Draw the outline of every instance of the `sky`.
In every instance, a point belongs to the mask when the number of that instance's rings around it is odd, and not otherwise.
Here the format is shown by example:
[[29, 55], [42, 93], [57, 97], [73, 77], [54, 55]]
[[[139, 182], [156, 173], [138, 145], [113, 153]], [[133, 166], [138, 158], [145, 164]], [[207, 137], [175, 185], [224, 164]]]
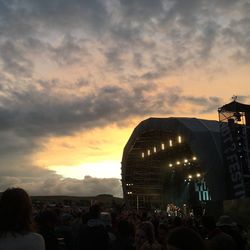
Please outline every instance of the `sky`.
[[230, 101], [233, 95], [238, 95], [238, 101], [250, 104], [250, 0], [79, 0], [0, 0], [0, 192], [13, 185], [25, 188], [31, 195], [67, 195], [86, 196], [107, 193], [122, 197], [120, 169], [123, 149], [135, 126], [141, 121], [150, 117], [193, 117], [218, 120], [217, 108]]

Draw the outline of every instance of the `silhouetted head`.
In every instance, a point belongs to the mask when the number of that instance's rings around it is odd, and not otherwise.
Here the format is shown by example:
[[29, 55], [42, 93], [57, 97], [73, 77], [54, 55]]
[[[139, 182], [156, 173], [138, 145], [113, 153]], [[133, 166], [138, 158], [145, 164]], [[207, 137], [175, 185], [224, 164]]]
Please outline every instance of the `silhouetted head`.
[[51, 228], [52, 230], [55, 227], [58, 221], [58, 217], [55, 211], [53, 210], [46, 210], [42, 212], [37, 216], [36, 221], [39, 227]]
[[151, 244], [155, 241], [154, 228], [153, 224], [152, 223], [148, 221], [144, 221], [136, 228], [135, 241], [137, 249], [139, 249], [145, 242], [149, 242], [147, 243]]
[[133, 224], [132, 224], [126, 220], [121, 220], [120, 222], [119, 220], [117, 231], [118, 229], [118, 233], [120, 236], [127, 237], [127, 238], [131, 236], [132, 238], [134, 235], [134, 228]]
[[7, 232], [16, 233], [24, 233], [28, 232], [32, 230], [32, 207], [30, 198], [26, 191], [20, 188], [10, 188], [3, 192], [0, 202], [0, 236]]
[[213, 216], [211, 216], [205, 215], [207, 216], [202, 216], [201, 222], [204, 227], [208, 230], [210, 231], [215, 229], [216, 228], [216, 224], [215, 219]]
[[221, 227], [225, 227], [223, 226], [229, 227], [233, 227], [237, 225], [230, 216], [226, 215], [221, 215], [223, 216], [220, 216], [216, 224], [216, 226]]
[[93, 205], [92, 205], [89, 210], [89, 218], [92, 219], [96, 219], [100, 217], [101, 209], [99, 205], [97, 204]]
[[168, 249], [189, 250], [204, 250], [206, 249], [203, 240], [199, 234], [193, 230], [189, 228], [183, 227], [178, 227], [170, 232], [167, 242], [168, 246]]
[[166, 244], [167, 237], [169, 230], [167, 225], [162, 223], [160, 223], [157, 229], [157, 239], [160, 244]]

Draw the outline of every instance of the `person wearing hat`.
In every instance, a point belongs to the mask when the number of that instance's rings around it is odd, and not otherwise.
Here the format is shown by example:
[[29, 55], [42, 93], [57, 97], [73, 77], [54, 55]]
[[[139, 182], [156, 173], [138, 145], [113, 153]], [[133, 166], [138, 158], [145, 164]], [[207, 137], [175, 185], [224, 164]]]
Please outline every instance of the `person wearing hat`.
[[216, 225], [220, 230], [229, 235], [233, 238], [237, 245], [237, 249], [242, 250], [246, 249], [245, 248], [245, 243], [243, 238], [240, 233], [239, 229], [236, 222], [234, 222], [230, 216], [226, 215], [221, 215], [223, 216], [220, 216], [216, 224]]
[[201, 222], [203, 227], [205, 231], [204, 234], [205, 242], [209, 248], [209, 249], [216, 250], [238, 250], [235, 240], [229, 235], [223, 232], [217, 225], [214, 217], [206, 215], [201, 218]]

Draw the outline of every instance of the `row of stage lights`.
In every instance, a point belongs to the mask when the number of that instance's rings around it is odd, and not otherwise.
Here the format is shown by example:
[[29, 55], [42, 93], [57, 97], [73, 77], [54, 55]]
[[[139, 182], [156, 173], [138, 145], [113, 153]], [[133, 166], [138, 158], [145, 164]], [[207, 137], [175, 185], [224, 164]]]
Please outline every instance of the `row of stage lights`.
[[[188, 178], [184, 180], [184, 182], [188, 182], [188, 185], [192, 180], [196, 179], [196, 180], [201, 178], [203, 176], [199, 173], [194, 174], [196, 175], [189, 174], [187, 177]], [[127, 193], [128, 195], [132, 195], [133, 193], [132, 191], [128, 191]], [[133, 183], [127, 183], [126, 186], [133, 186]]]
[[[173, 167], [175, 165], [181, 165], [182, 162], [180, 161], [176, 161], [176, 164], [170, 163], [169, 162], [169, 167]], [[183, 162], [185, 166], [186, 165], [188, 164], [189, 166], [191, 164], [190, 161], [191, 160], [186, 159], [185, 158]], [[195, 157], [194, 155], [192, 158], [193, 161], [196, 161], [197, 159], [196, 155]]]
[[185, 182], [188, 181], [190, 182], [191, 180], [196, 178], [197, 179], [201, 178], [201, 174], [199, 173], [197, 173], [194, 175], [189, 174], [187, 177], [188, 178], [184, 180]]
[[[190, 174], [186, 177], [188, 178], [183, 181], [187, 182], [187, 181], [189, 182], [193, 180], [194, 179], [199, 179], [201, 178], [201, 174], [199, 173], [197, 173], [193, 175], [191, 174]], [[185, 167], [188, 163], [189, 166], [191, 164], [190, 161], [191, 160], [186, 159], [185, 158], [183, 162]], [[195, 157], [194, 155], [192, 158], [193, 161], [196, 161], [197, 159], [196, 155]], [[177, 165], [181, 165], [181, 161], [176, 161], [176, 165], [179, 166]], [[173, 163], [169, 163], [169, 167], [173, 167], [174, 165]]]
[[[155, 146], [154, 145], [153, 149], [147, 149], [146, 152], [147, 153], [143, 152], [141, 153], [141, 157], [144, 158], [145, 158], [146, 154], [148, 155], [146, 156], [150, 156], [152, 152], [153, 153], [157, 153], [157, 147]], [[165, 150], [166, 146], [165, 143], [161, 143], [161, 150]], [[182, 143], [182, 137], [180, 136], [177, 137], [177, 142], [180, 143]], [[169, 140], [169, 147], [173, 147], [173, 140]]]

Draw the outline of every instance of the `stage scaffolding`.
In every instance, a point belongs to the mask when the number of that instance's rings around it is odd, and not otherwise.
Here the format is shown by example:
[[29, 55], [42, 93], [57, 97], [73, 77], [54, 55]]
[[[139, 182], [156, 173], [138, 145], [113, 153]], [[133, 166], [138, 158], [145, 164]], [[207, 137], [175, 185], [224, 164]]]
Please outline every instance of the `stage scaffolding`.
[[219, 122], [221, 137], [222, 150], [224, 161], [225, 168], [227, 173], [227, 192], [226, 199], [239, 199], [243, 198], [250, 197], [250, 105], [243, 104], [236, 101], [235, 97], [231, 103], [225, 105], [218, 109], [219, 118]]

